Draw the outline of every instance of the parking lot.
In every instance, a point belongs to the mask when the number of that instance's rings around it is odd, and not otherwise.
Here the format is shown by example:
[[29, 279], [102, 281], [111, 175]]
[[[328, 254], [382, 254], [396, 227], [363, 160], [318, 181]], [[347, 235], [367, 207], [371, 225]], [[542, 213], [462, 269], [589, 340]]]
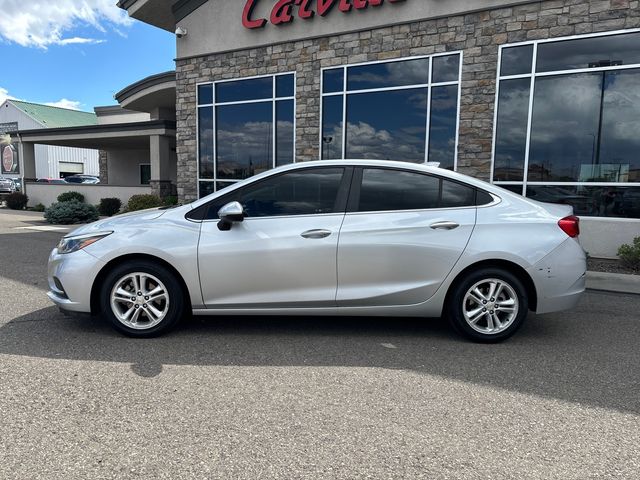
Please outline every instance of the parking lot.
[[37, 214], [0, 211], [0, 478], [22, 479], [37, 478], [313, 478], [564, 479], [639, 478], [640, 472], [640, 296], [589, 291], [574, 312], [531, 316], [517, 336], [500, 345], [476, 345], [457, 338], [442, 320], [346, 318], [198, 318], [184, 322], [173, 334], [154, 340], [134, 340], [120, 336], [96, 318], [62, 316], [46, 298], [46, 259], [65, 230], [44, 229]]

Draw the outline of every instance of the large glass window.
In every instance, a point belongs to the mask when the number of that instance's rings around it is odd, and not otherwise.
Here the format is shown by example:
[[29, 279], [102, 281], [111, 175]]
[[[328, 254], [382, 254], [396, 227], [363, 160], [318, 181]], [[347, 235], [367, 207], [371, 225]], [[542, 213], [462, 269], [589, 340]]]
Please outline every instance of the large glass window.
[[198, 135], [199, 187], [201, 197], [226, 187], [236, 182], [278, 166], [294, 162], [295, 148], [295, 75], [292, 73], [198, 85]]
[[577, 214], [588, 216], [611, 216], [640, 218], [637, 208], [631, 206], [640, 196], [640, 61], [640, 31], [613, 35], [599, 35], [549, 41], [544, 40], [516, 46], [506, 46], [501, 49], [501, 69], [499, 73], [494, 147], [493, 180], [497, 184], [539, 200], [573, 205]]
[[457, 153], [457, 136], [461, 53], [430, 56], [325, 69], [322, 74], [322, 112], [321, 159], [359, 158], [364, 159], [388, 159], [422, 163], [426, 161], [439, 162], [443, 168], [455, 169]]

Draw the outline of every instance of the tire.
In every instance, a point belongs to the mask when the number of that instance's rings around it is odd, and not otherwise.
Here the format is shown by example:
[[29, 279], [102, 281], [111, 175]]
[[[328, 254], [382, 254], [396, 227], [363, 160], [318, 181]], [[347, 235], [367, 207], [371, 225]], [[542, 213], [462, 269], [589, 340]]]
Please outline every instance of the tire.
[[[457, 332], [471, 340], [484, 343], [497, 343], [510, 337], [523, 325], [528, 313], [528, 297], [525, 287], [517, 277], [508, 271], [498, 268], [483, 268], [467, 274], [453, 285], [445, 307], [445, 314], [452, 326]], [[494, 288], [492, 296], [490, 291]]]
[[175, 326], [183, 315], [185, 307], [184, 293], [180, 283], [173, 273], [161, 265], [148, 260], [134, 260], [118, 266], [108, 273], [101, 287], [100, 299], [101, 315], [118, 331], [127, 336], [138, 338], [146, 338], [155, 337], [167, 332]]

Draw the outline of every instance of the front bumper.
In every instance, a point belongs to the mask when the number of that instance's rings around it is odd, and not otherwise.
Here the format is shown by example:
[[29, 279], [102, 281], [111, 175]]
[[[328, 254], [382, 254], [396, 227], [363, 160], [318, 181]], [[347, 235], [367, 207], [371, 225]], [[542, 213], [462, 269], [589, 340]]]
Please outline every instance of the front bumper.
[[61, 255], [55, 248], [49, 256], [48, 267], [48, 280], [49, 288], [48, 297], [61, 309], [65, 311], [87, 313], [91, 313], [91, 291], [94, 281], [104, 264], [103, 262], [83, 250], [68, 254]]

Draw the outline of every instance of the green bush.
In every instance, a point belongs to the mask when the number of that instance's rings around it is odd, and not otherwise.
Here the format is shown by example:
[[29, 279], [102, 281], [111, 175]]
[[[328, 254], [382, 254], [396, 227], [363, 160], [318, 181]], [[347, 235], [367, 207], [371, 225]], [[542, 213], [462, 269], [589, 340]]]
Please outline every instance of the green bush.
[[618, 250], [618, 254], [623, 264], [631, 268], [636, 269], [640, 269], [640, 237], [635, 237], [632, 245], [626, 244], [622, 245]]
[[44, 211], [44, 217], [49, 223], [66, 225], [70, 224], [87, 223], [98, 220], [99, 216], [98, 210], [95, 206], [82, 203], [76, 200], [54, 203]]
[[164, 198], [164, 203], [163, 201], [164, 206], [177, 206], [178, 204], [178, 197], [176, 196], [168, 196]]
[[126, 211], [130, 212], [142, 210], [159, 207], [163, 206], [163, 202], [158, 196], [149, 194], [141, 194], [137, 195], [133, 195], [129, 200], [126, 209]]
[[74, 200], [76, 200], [81, 203], [85, 202], [85, 197], [81, 193], [73, 191], [68, 191], [70, 192], [65, 192], [61, 194], [57, 197], [58, 202], [66, 202]]
[[119, 212], [122, 206], [122, 201], [118, 198], [102, 198], [98, 206], [98, 210], [100, 215], [107, 216], [113, 216]]
[[24, 210], [28, 202], [28, 197], [24, 193], [15, 192], [6, 196], [5, 200], [8, 208], [15, 210]]
[[38, 212], [44, 212], [46, 207], [41, 203], [39, 203], [30, 209], [33, 211]]

